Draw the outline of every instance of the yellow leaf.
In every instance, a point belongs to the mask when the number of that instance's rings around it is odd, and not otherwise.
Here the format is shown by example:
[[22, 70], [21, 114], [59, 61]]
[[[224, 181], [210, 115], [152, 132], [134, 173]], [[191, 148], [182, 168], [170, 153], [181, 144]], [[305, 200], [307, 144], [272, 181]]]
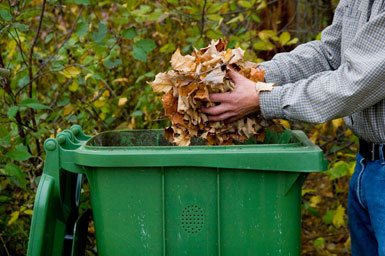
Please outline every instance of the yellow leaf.
[[349, 129], [347, 129], [344, 133], [345, 136], [348, 137], [352, 136], [353, 134], [351, 130]]
[[266, 1], [262, 1], [258, 6], [256, 10], [258, 11], [266, 8], [267, 6], [267, 5]]
[[334, 133], [338, 128], [344, 125], [344, 122], [342, 118], [337, 118], [339, 119], [335, 119], [331, 121], [333, 128]]
[[9, 40], [9, 41], [6, 48], [8, 51], [8, 56], [6, 56], [10, 59], [12, 59], [12, 58], [14, 55], [15, 54], [17, 45], [15, 41], [13, 40]]
[[325, 239], [323, 237], [319, 237], [313, 241], [314, 247], [318, 250], [323, 249], [325, 246]]
[[311, 135], [310, 134], [309, 140], [314, 144], [316, 144], [319, 137], [319, 133], [320, 132], [316, 131]]
[[99, 117], [101, 120], [105, 120], [106, 116], [106, 114], [105, 113], [101, 113], [100, 112]]
[[109, 90], [105, 90], [102, 95], [103, 97], [108, 98], [110, 95], [110, 91]]
[[289, 121], [281, 119], [280, 118], [279, 122], [281, 125], [287, 129], [291, 129], [291, 125], [290, 125]]
[[310, 199], [310, 206], [314, 208], [317, 208], [317, 206], [321, 201], [321, 197], [319, 196], [312, 196]]
[[33, 214], [33, 210], [32, 209], [28, 209], [23, 212], [23, 213], [27, 215], [31, 215], [30, 216]]
[[309, 193], [312, 193], [316, 191], [313, 189], [302, 189], [302, 191], [301, 195], [303, 196]]
[[258, 33], [259, 38], [264, 41], [268, 41], [269, 39], [273, 39], [274, 41], [278, 41], [279, 39], [276, 32], [272, 30], [263, 30]]
[[344, 244], [345, 248], [351, 248], [351, 239], [349, 236], [348, 238]]
[[114, 80], [113, 79], [112, 83], [128, 83], [129, 82], [128, 78], [118, 78]]
[[42, 0], [34, 0], [31, 2], [35, 5], [39, 5], [42, 4]]
[[86, 81], [94, 75], [92, 73], [88, 73], [85, 77], [85, 81]]
[[238, 22], [242, 22], [244, 20], [244, 16], [241, 14], [233, 18], [227, 22], [226, 23], [227, 25]]
[[335, 210], [335, 214], [334, 214], [332, 222], [333, 224], [336, 228], [341, 228], [339, 227], [345, 226], [345, 208], [343, 206], [339, 205], [337, 209]]
[[62, 71], [59, 73], [61, 74], [67, 78], [72, 78], [76, 77], [80, 74], [81, 70], [78, 68], [74, 66], [69, 66], [67, 67]]
[[103, 97], [101, 97], [93, 103], [96, 108], [100, 108], [104, 106], [105, 104], [105, 98]]
[[11, 217], [8, 222], [7, 225], [9, 226], [13, 224], [14, 222], [18, 220], [20, 212], [19, 214], [19, 211], [16, 211], [11, 213]]
[[327, 122], [320, 125], [321, 126], [320, 130], [322, 134], [323, 134], [327, 133], [330, 126], [329, 127], [329, 122]]
[[76, 92], [78, 90], [79, 86], [78, 82], [76, 81], [78, 80], [74, 80], [69, 87], [69, 90], [73, 92]]
[[63, 115], [66, 116], [67, 116], [67, 115], [72, 113], [74, 109], [74, 106], [71, 104], [66, 105], [63, 109]]
[[279, 41], [282, 46], [284, 46], [290, 41], [291, 37], [290, 33], [288, 32], [283, 32], [279, 37]]
[[128, 101], [126, 97], [122, 98], [120, 98], [119, 101], [118, 106], [124, 106], [127, 102]]
[[[351, 163], [349, 163], [349, 174], [352, 175], [353, 175], [353, 174], [355, 170], [355, 163], [353, 162]], [[354, 157], [353, 153], [351, 157], [353, 158]]]

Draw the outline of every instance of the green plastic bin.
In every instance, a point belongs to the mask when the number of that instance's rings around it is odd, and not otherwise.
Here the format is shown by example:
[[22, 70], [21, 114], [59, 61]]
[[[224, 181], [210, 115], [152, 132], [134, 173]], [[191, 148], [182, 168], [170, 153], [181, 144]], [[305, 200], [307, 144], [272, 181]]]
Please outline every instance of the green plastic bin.
[[325, 170], [326, 164], [322, 151], [308, 140], [302, 131], [288, 131], [268, 134], [265, 144], [245, 144], [226, 146], [209, 146], [199, 145], [199, 141], [188, 147], [171, 146], [165, 141], [162, 130], [120, 131], [103, 132], [93, 137], [85, 136], [79, 126], [74, 127], [61, 133], [56, 138], [45, 141], [46, 158], [44, 170], [36, 196], [28, 250], [28, 255], [83, 255], [88, 217], [78, 216], [78, 195], [81, 185], [79, 175], [85, 175], [90, 185], [92, 210], [95, 228], [98, 255], [210, 255], [285, 255], [300, 255], [301, 216], [300, 212], [301, 196], [301, 187], [307, 173]]

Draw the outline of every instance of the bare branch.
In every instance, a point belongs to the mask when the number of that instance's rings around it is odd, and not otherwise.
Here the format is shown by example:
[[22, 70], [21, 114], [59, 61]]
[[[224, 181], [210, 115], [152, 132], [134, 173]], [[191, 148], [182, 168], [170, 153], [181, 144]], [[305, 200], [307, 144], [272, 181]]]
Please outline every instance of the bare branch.
[[16, 38], [14, 36], [11, 32], [10, 34], [13, 39], [14, 39], [21, 54], [21, 56], [25, 65], [28, 67], [29, 64], [28, 63], [25, 57], [26, 57], [26, 54], [24, 52], [19, 35], [16, 29], [15, 28]]
[[207, 0], [204, 0], [204, 4], [202, 9], [201, 24], [201, 37], [203, 37], [204, 33], [205, 24], [205, 20], [206, 10]]
[[43, 0], [41, 13], [40, 16], [38, 28], [34, 39], [30, 49], [29, 56], [29, 79], [30, 77], [29, 88], [28, 93], [30, 98], [32, 98], [32, 92], [33, 94], [32, 86], [33, 84], [31, 80], [33, 79], [33, 72], [32, 68], [33, 62], [33, 57], [34, 49], [38, 41], [40, 34], [42, 26], [45, 10], [46, 4], [46, 0]]
[[[30, 49], [29, 56], [29, 79], [28, 94], [31, 99], [33, 96], [33, 84], [32, 80], [34, 75], [33, 74], [33, 68], [32, 70], [33, 64], [33, 57], [34, 49], [38, 41], [42, 27], [44, 15], [45, 14], [46, 0], [43, 0], [38, 27], [36, 34]], [[32, 108], [30, 111], [33, 129], [37, 129], [37, 126], [35, 116], [35, 112]], [[36, 139], [36, 143], [37, 155], [40, 155], [41, 151], [40, 143], [38, 139]]]

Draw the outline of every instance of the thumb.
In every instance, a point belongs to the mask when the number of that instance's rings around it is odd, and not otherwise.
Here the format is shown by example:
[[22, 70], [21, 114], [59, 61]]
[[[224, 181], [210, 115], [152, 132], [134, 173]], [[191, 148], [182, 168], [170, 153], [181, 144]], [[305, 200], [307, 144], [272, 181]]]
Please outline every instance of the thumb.
[[228, 69], [228, 74], [230, 78], [230, 79], [234, 80], [233, 79], [237, 77], [237, 75], [241, 75], [240, 74], [232, 69]]
[[232, 69], [229, 69], [228, 74], [230, 79], [236, 84], [240, 83], [242, 81], [246, 80], [247, 78]]

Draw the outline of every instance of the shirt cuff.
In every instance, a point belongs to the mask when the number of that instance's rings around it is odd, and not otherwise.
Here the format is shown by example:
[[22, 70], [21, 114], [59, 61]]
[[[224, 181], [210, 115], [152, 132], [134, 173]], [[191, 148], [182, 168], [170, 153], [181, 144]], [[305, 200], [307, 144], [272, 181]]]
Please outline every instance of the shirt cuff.
[[267, 62], [260, 63], [258, 66], [264, 70], [265, 72], [264, 76], [265, 80], [265, 82], [271, 83], [275, 83], [277, 85], [281, 85], [285, 82], [282, 79], [282, 70], [280, 70], [277, 64], [272, 61], [265, 61]]
[[281, 99], [283, 88], [282, 86], [276, 86], [275, 88], [274, 86], [272, 91], [261, 91], [259, 95], [260, 107], [262, 115], [267, 119], [276, 119], [274, 118], [283, 119], [287, 119], [282, 108]]

